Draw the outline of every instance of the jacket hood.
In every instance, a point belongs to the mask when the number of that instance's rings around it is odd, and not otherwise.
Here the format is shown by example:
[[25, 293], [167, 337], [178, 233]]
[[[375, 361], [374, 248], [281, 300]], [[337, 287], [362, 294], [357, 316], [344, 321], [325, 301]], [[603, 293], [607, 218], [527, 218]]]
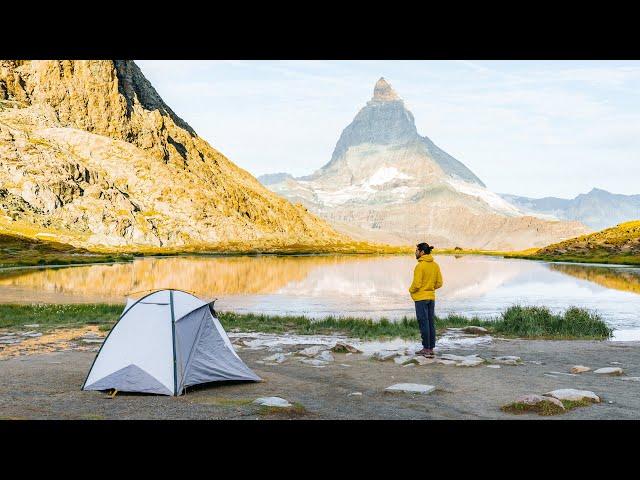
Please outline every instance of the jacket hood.
[[420, 262], [431, 262], [434, 260], [432, 255], [430, 254], [424, 254], [426, 255], [422, 255], [418, 260]]

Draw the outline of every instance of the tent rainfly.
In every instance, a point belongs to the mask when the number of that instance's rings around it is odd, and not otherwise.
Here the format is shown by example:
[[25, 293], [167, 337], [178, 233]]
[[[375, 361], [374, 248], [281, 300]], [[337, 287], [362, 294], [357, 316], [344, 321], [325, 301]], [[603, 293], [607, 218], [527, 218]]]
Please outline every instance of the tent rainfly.
[[178, 290], [159, 290], [137, 300], [129, 299], [121, 316], [104, 341], [89, 371], [81, 390], [101, 390], [116, 389], [120, 391], [149, 393], [169, 395], [181, 395], [186, 387], [207, 382], [234, 380], [261, 381], [259, 377], [248, 368], [235, 352], [229, 339], [208, 303], [188, 293]]

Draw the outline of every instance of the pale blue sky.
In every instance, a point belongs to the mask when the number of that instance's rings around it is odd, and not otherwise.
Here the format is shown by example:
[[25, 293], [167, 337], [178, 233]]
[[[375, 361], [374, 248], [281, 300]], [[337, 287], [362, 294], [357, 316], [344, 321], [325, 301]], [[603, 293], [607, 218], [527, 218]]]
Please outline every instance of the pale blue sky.
[[494, 191], [535, 197], [548, 196], [572, 197], [598, 187], [617, 193], [640, 194], [640, 61], [227, 61], [136, 61], [168, 105], [214, 147], [254, 175], [285, 171], [297, 176], [309, 174], [328, 162], [341, 132], [371, 97], [374, 84], [383, 75], [392, 85], [414, 115], [419, 133], [430, 137], [440, 147], [467, 165]]

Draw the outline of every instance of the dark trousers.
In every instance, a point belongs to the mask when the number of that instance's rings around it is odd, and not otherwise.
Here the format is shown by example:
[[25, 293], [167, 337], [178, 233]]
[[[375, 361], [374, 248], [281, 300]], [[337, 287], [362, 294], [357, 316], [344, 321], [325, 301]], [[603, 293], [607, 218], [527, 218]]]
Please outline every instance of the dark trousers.
[[434, 300], [423, 300], [421, 301], [416, 301], [415, 306], [416, 314], [421, 334], [423, 347], [427, 349], [434, 349], [436, 341], [435, 320], [435, 316], [434, 312], [435, 302]]

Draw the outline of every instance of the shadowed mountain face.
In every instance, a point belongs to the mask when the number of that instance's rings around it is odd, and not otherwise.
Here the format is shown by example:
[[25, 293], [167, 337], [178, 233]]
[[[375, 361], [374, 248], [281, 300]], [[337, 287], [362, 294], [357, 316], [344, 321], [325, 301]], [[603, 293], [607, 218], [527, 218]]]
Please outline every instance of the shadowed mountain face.
[[15, 61], [7, 60], [0, 63], [0, 231], [56, 240], [81, 247], [106, 247], [111, 249], [176, 248], [219, 246], [230, 242], [258, 248], [294, 245], [331, 245], [348, 240], [301, 206], [294, 206], [266, 189], [247, 172], [239, 168], [197, 135], [193, 129], [167, 106], [133, 61]]
[[459, 247], [509, 250], [540, 246], [587, 232], [586, 227], [576, 222], [550, 221], [528, 216], [496, 194], [488, 190], [480, 179], [467, 167], [434, 144], [429, 138], [418, 133], [412, 113], [406, 109], [403, 101], [382, 77], [375, 85], [372, 99], [362, 108], [340, 136], [330, 161], [311, 175], [298, 178], [282, 173], [259, 177], [264, 185], [294, 202], [299, 202], [330, 222], [336, 229], [358, 239], [374, 240], [395, 244], [412, 244], [426, 240], [439, 247]]
[[620, 223], [640, 219], [640, 195], [628, 195], [614, 194], [601, 189], [594, 188], [586, 194], [581, 194], [573, 199], [565, 199], [553, 197], [546, 197], [538, 199], [505, 194], [500, 196], [524, 211], [534, 215], [545, 215], [559, 219], [580, 221], [589, 227], [598, 230], [614, 226]]

